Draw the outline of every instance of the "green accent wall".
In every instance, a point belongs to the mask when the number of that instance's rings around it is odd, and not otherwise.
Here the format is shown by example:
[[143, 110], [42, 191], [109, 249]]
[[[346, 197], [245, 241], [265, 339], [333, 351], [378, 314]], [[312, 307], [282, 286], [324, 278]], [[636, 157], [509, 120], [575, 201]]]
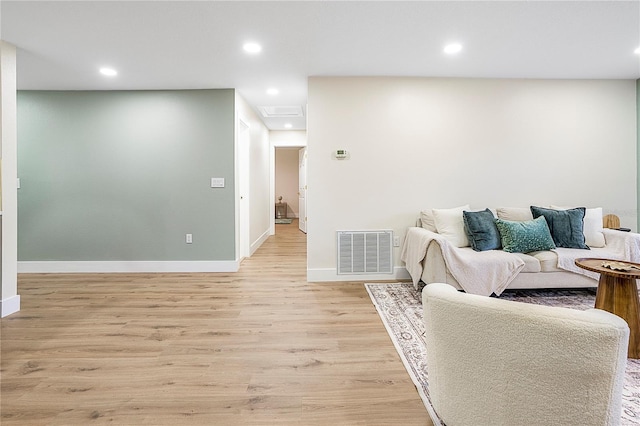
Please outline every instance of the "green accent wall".
[[636, 190], [638, 191], [637, 204], [637, 212], [639, 212], [637, 220], [637, 228], [640, 233], [640, 78], [636, 82], [636, 111], [637, 117], [636, 122], [637, 150], [636, 173]]
[[[18, 175], [22, 184], [18, 194], [18, 256], [20, 261], [210, 261], [235, 259], [234, 130], [235, 93], [233, 89], [218, 90], [148, 91], [19, 91], [18, 96]], [[225, 177], [225, 188], [210, 188], [211, 177]], [[185, 244], [185, 233], [193, 233], [193, 244]]]

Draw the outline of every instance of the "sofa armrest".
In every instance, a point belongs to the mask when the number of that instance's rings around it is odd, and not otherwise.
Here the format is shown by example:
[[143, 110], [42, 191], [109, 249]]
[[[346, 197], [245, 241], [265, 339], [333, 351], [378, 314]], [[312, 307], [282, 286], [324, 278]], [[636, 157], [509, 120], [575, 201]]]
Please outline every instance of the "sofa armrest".
[[616, 253], [616, 258], [636, 263], [640, 263], [640, 234], [631, 232], [624, 232], [622, 231], [605, 229], [604, 232], [606, 245], [606, 249]]
[[633, 242], [640, 241], [640, 234], [638, 233], [622, 231], [614, 229], [604, 228], [603, 233], [605, 237], [605, 243], [607, 247], [613, 244], [624, 244], [629, 242]]
[[[449, 241], [444, 237], [440, 234], [421, 227], [409, 227], [407, 231], [407, 235], [412, 234], [421, 236], [423, 238], [427, 238], [431, 239], [436, 240], [443, 245], [450, 245]], [[451, 245], [452, 248], [456, 246]]]
[[450, 243], [445, 238], [438, 234], [423, 228], [417, 227], [409, 227], [407, 231], [401, 251], [400, 257], [411, 277], [415, 288], [418, 289], [418, 283], [424, 271], [424, 261], [427, 256], [427, 252], [433, 241], [437, 241], [439, 245], [444, 246]]

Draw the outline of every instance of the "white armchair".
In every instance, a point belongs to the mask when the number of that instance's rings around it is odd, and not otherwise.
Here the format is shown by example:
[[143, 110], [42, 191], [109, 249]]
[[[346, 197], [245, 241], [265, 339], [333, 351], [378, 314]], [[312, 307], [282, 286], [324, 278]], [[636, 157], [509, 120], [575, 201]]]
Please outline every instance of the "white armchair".
[[424, 287], [423, 300], [427, 353], [427, 369], [430, 399], [436, 413], [447, 426], [480, 425], [616, 425], [620, 422], [629, 330], [625, 321], [610, 313], [595, 309], [584, 311], [528, 304], [463, 293], [446, 284], [434, 283]]

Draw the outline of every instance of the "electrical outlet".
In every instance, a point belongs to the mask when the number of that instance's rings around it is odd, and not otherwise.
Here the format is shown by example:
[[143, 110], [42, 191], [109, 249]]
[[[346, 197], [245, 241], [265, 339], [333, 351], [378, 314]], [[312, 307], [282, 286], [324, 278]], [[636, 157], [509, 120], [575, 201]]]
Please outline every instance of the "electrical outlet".
[[394, 236], [393, 239], [393, 246], [396, 247], [400, 247], [400, 240], [399, 236]]
[[192, 234], [186, 234], [186, 236], [185, 240], [187, 244], [192, 244], [193, 240], [192, 239]]

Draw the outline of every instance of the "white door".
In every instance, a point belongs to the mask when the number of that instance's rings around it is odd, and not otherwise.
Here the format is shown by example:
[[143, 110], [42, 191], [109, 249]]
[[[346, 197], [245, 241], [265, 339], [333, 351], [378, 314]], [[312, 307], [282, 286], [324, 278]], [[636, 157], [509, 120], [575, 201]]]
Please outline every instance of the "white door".
[[248, 125], [241, 120], [238, 121], [238, 146], [239, 168], [239, 195], [240, 199], [239, 206], [239, 219], [240, 259], [250, 256], [250, 217], [249, 213], [250, 163], [250, 131]]
[[298, 193], [299, 197], [299, 228], [302, 232], [306, 233], [307, 217], [306, 199], [307, 187], [307, 152], [306, 148], [299, 149], [299, 189]]

